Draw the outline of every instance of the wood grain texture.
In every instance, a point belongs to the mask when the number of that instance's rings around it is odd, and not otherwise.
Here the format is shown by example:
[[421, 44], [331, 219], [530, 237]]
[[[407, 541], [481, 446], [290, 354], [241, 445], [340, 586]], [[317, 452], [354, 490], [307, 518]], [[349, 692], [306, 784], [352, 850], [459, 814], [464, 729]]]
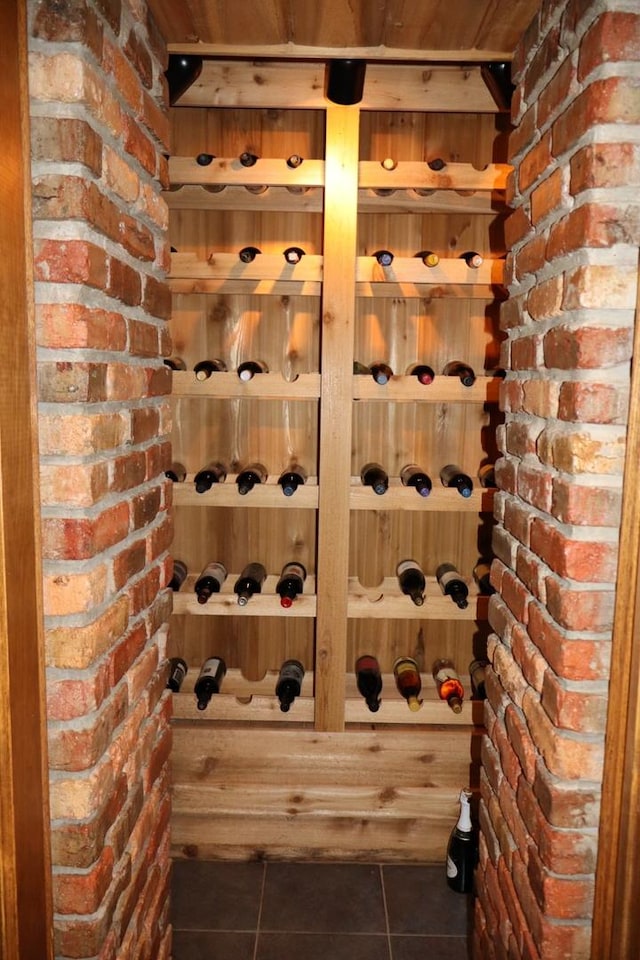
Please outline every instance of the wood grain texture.
[[53, 958], [53, 949], [48, 800], [46, 761], [46, 732], [39, 520], [37, 489], [37, 441], [29, 145], [25, 7], [21, 3], [11, 0], [0, 5], [0, 46], [3, 68], [0, 82], [3, 102], [3, 158], [0, 186], [3, 213], [0, 222], [0, 287], [4, 293], [0, 305], [0, 319], [5, 345], [5, 358], [0, 368], [0, 672], [0, 944], [2, 958]]

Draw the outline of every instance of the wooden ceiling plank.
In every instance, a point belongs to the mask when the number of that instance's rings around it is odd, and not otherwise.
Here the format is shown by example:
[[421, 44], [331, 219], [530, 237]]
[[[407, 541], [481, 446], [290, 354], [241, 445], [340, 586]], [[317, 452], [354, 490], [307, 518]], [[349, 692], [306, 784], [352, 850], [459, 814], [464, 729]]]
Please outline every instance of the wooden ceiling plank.
[[401, 48], [384, 45], [358, 46], [305, 45], [288, 42], [269, 44], [263, 41], [259, 44], [214, 42], [202, 40], [194, 41], [185, 37], [185, 40], [171, 40], [168, 44], [169, 53], [177, 53], [219, 58], [240, 59], [249, 61], [262, 60], [287, 60], [291, 59], [323, 61], [334, 58], [355, 59], [364, 59], [370, 62], [392, 62], [481, 63], [491, 61], [512, 61], [513, 49], [487, 45], [487, 49], [474, 47], [451, 49], [438, 49], [432, 46], [421, 48], [417, 47]]

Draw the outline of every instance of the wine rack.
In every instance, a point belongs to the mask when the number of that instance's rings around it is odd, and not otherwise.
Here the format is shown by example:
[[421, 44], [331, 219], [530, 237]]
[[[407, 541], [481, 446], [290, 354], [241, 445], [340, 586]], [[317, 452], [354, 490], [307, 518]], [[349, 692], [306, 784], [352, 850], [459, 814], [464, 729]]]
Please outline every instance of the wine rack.
[[[475, 482], [480, 463], [494, 458], [499, 386], [496, 305], [505, 293], [499, 226], [508, 166], [490, 161], [498, 153], [495, 117], [364, 112], [350, 107], [259, 109], [174, 108], [168, 203], [171, 217], [172, 354], [183, 358], [188, 369], [173, 372], [173, 457], [187, 465], [186, 481], [174, 483], [175, 557], [186, 561], [190, 576], [174, 598], [168, 654], [185, 657], [190, 669], [181, 692], [174, 695], [174, 854], [192, 855], [196, 835], [199, 856], [329, 856], [338, 848], [353, 855], [434, 859], [449, 830], [460, 787], [476, 775], [482, 703], [466, 699], [460, 715], [438, 699], [430, 673], [431, 660], [450, 655], [464, 675], [469, 662], [484, 652], [488, 597], [479, 596], [470, 574], [479, 555], [488, 548], [495, 491]], [[377, 655], [385, 678], [380, 711], [371, 714], [356, 690], [352, 664], [364, 651]], [[400, 655], [416, 656], [422, 670], [424, 703], [414, 714], [395, 691], [391, 664]], [[192, 688], [201, 661], [214, 654], [225, 658], [228, 668], [222, 689], [204, 712], [196, 711]], [[306, 665], [302, 694], [284, 714], [273, 692], [279, 665], [291, 656]], [[419, 609], [401, 592], [394, 574], [397, 561], [413, 555], [427, 572], [426, 601]], [[455, 563], [470, 586], [469, 606], [461, 611], [441, 591], [432, 573], [444, 559]], [[290, 559], [303, 563], [309, 573], [302, 594], [284, 610], [275, 591], [279, 570]], [[249, 560], [264, 562], [268, 575], [261, 592], [240, 609], [232, 588], [238, 573]], [[221, 560], [230, 572], [219, 593], [198, 605], [192, 586], [199, 571], [212, 559]], [[455, 461], [475, 479], [470, 498], [440, 485], [439, 469]], [[199, 495], [193, 476], [212, 457], [228, 464], [227, 479]], [[419, 462], [434, 482], [428, 498], [401, 484], [399, 474], [407, 462]], [[264, 463], [270, 476], [242, 497], [234, 484], [238, 471], [251, 459]], [[360, 483], [359, 468], [370, 460], [382, 462], [391, 479], [382, 497]], [[290, 461], [300, 462], [309, 476], [291, 497], [285, 497], [276, 480]], [[395, 373], [384, 386], [353, 371], [354, 361], [387, 361]], [[439, 372], [454, 357], [470, 363], [478, 376], [470, 388]], [[432, 139], [461, 156], [434, 171], [421, 156]], [[332, 762], [357, 764], [366, 750], [380, 752], [361, 772], [331, 780]], [[192, 366], [209, 357], [223, 357], [228, 369], [197, 381]], [[234, 371], [244, 359], [263, 359], [269, 370], [243, 383]], [[408, 373], [413, 363], [428, 362], [437, 374], [427, 386]], [[438, 252], [438, 265], [428, 268], [414, 253], [430, 245]], [[485, 261], [475, 270], [459, 258], [466, 249], [479, 249]], [[249, 836], [237, 827], [249, 804], [257, 817]], [[286, 264], [282, 251], [294, 245], [305, 250], [298, 264]], [[383, 247], [395, 252], [391, 265], [382, 268], [372, 253]], [[238, 251], [249, 244], [262, 250], [249, 264], [239, 260]], [[358, 834], [338, 839], [336, 831], [369, 818]], [[254, 165], [244, 168], [237, 158], [246, 149], [259, 155]], [[277, 760], [279, 750], [295, 754], [298, 766]], [[204, 150], [217, 154], [206, 166], [194, 160]], [[383, 169], [380, 158], [398, 155], [394, 170]], [[293, 152], [305, 158], [295, 169], [285, 163]], [[390, 790], [383, 817], [378, 796]], [[246, 762], [255, 769], [252, 781], [241, 768]], [[399, 755], [411, 764], [398, 770]]]

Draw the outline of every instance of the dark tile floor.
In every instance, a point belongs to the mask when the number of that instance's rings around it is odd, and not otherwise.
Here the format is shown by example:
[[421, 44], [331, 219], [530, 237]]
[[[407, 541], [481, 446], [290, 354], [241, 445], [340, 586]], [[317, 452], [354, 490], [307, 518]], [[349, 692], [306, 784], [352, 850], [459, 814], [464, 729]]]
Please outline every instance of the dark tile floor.
[[468, 958], [467, 938], [472, 908], [471, 898], [449, 890], [442, 866], [408, 864], [209, 862], [179, 860], [174, 863], [172, 889], [173, 960], [282, 960], [291, 954], [309, 960], [464, 960]]

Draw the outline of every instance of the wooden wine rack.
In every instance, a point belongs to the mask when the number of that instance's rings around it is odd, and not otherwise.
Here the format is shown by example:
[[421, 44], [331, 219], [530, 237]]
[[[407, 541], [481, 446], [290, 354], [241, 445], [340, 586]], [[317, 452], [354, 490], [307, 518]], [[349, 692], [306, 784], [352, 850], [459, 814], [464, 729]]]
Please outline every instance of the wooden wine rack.
[[[501, 149], [493, 113], [468, 114], [421, 111], [409, 100], [404, 114], [383, 90], [361, 108], [312, 102], [314, 109], [291, 104], [291, 91], [281, 84], [283, 102], [273, 106], [274, 88], [237, 111], [233, 106], [178, 105], [173, 112], [174, 155], [169, 161], [172, 256], [173, 350], [189, 367], [173, 373], [174, 457], [187, 465], [187, 481], [174, 484], [175, 557], [186, 561], [190, 576], [175, 596], [168, 654], [186, 658], [190, 672], [174, 703], [174, 762], [173, 849], [176, 857], [336, 857], [441, 860], [461, 786], [477, 782], [482, 703], [467, 699], [459, 716], [438, 699], [429, 669], [438, 656], [451, 656], [464, 674], [470, 660], [485, 653], [487, 598], [478, 595], [470, 575], [478, 556], [489, 548], [495, 491], [477, 486], [469, 499], [439, 485], [439, 468], [456, 461], [470, 474], [495, 457], [498, 390], [497, 302], [505, 296], [500, 226], [508, 166], [492, 162]], [[395, 691], [391, 668], [397, 655], [415, 655], [423, 672], [423, 708], [413, 715]], [[354, 686], [353, 663], [365, 651], [377, 655], [385, 677], [381, 709], [371, 714]], [[191, 690], [201, 661], [216, 653], [229, 667], [221, 694], [201, 713]], [[304, 691], [285, 714], [273, 693], [279, 665], [290, 656], [305, 663]], [[426, 387], [407, 372], [413, 362], [428, 362], [437, 372], [456, 357], [468, 361], [479, 375], [471, 388], [440, 374]], [[471, 587], [468, 607], [462, 611], [441, 593], [433, 575], [438, 562], [454, 561]], [[396, 562], [412, 555], [428, 573], [425, 604], [419, 608], [398, 590]], [[281, 607], [274, 586], [285, 561], [301, 561], [309, 571], [303, 592], [288, 610]], [[210, 559], [220, 559], [230, 572], [220, 592], [202, 606], [194, 599], [193, 579]], [[268, 580], [244, 608], [238, 607], [232, 586], [242, 567], [254, 559], [266, 564]], [[213, 457], [228, 462], [228, 477], [202, 495], [195, 492], [192, 475]], [[433, 491], [424, 499], [399, 483], [400, 468], [415, 460], [433, 477]], [[238, 470], [252, 459], [266, 464], [269, 480], [242, 497], [234, 484]], [[383, 497], [362, 486], [358, 470], [369, 459], [381, 462], [391, 477]], [[309, 473], [306, 484], [285, 498], [276, 478], [296, 459]], [[396, 373], [385, 386], [353, 372], [353, 362], [387, 361]], [[197, 361], [222, 356], [229, 370], [199, 382], [191, 369]], [[245, 383], [232, 371], [243, 359], [264, 359], [269, 370]], [[428, 247], [439, 253], [440, 264], [429, 269], [413, 254]], [[472, 248], [485, 257], [480, 269], [470, 269], [459, 255]], [[371, 254], [383, 246], [395, 253], [392, 265], [383, 269]], [[282, 251], [292, 245], [306, 250], [298, 265], [286, 264]], [[250, 264], [240, 262], [237, 251], [250, 244], [263, 251]], [[425, 143], [430, 156], [456, 157], [436, 171], [424, 161]], [[254, 166], [245, 168], [236, 160], [244, 149], [260, 155]], [[407, 68], [386, 66], [382, 74], [395, 83]], [[195, 157], [206, 150], [217, 155], [207, 167], [196, 164]], [[293, 170], [284, 159], [295, 152], [306, 159]], [[399, 160], [392, 171], [380, 166], [385, 155]]]

